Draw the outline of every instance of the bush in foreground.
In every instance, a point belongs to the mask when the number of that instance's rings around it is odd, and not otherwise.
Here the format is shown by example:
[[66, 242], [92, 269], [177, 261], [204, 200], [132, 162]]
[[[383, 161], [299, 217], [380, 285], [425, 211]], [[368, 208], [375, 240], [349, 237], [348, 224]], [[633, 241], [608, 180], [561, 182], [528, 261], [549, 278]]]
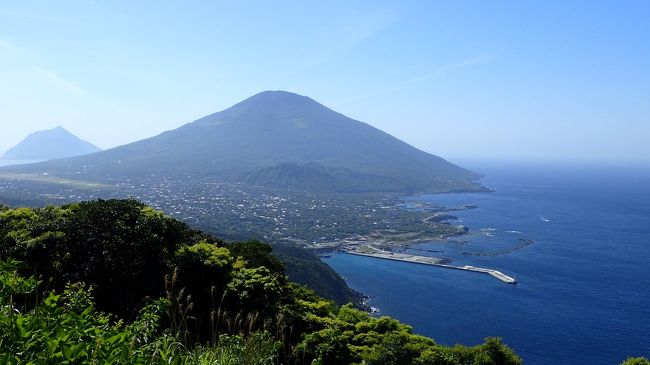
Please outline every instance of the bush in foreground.
[[10, 364], [277, 364], [294, 365], [311, 364], [480, 365], [521, 365], [521, 359], [497, 339], [487, 339], [485, 343], [474, 347], [438, 345], [431, 339], [411, 333], [412, 328], [388, 317], [376, 318], [349, 305], [341, 307], [288, 280], [280, 262], [272, 255], [270, 246], [256, 241], [228, 244], [190, 228], [133, 200], [101, 200], [59, 207], [6, 209], [0, 211], [0, 289], [2, 310], [0, 316], [0, 362]]

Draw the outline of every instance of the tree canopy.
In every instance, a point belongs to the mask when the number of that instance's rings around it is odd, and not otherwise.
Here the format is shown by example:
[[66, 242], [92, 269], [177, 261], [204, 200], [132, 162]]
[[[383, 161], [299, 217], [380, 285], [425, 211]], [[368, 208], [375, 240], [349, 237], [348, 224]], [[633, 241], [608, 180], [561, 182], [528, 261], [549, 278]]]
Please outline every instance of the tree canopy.
[[273, 255], [272, 247], [259, 241], [227, 243], [197, 231], [134, 200], [100, 200], [58, 207], [5, 209], [0, 211], [0, 359], [9, 364], [46, 363], [225, 364], [414, 364], [521, 364], [521, 359], [498, 339], [488, 338], [485, 343], [474, 347], [438, 345], [434, 340], [413, 333], [411, 327], [388, 317], [377, 318], [350, 305], [339, 306], [288, 280], [281, 262]]

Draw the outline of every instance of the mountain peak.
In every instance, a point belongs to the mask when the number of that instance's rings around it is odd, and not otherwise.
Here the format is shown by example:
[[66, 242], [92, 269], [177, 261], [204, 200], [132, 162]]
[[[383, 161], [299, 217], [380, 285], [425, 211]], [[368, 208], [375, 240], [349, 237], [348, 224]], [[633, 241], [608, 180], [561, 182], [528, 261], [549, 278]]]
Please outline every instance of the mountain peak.
[[2, 159], [13, 160], [29, 160], [34, 161], [47, 160], [82, 155], [102, 150], [97, 147], [87, 142], [80, 139], [61, 126], [60, 125], [50, 129], [31, 133], [22, 141], [17, 145], [8, 150], [2, 157]]
[[273, 91], [269, 90], [258, 93], [222, 111], [209, 115], [194, 122], [199, 125], [210, 126], [216, 126], [235, 121], [239, 123], [251, 123], [258, 126], [268, 124], [286, 123], [299, 119], [312, 119], [318, 115], [317, 119], [330, 119], [333, 114], [338, 114], [309, 97], [286, 91], [277, 90]]
[[296, 107], [302, 105], [323, 106], [309, 97], [286, 91], [278, 90], [269, 90], [267, 91], [263, 91], [250, 97], [232, 107], [234, 108], [241, 105], [257, 105], [261, 107], [266, 107], [270, 105], [275, 105], [275, 107], [290, 106]]
[[354, 120], [332, 110], [308, 97], [285, 91], [263, 91], [231, 107], [151, 138], [92, 155], [22, 167], [20, 171], [45, 171], [59, 175], [91, 179], [136, 178], [140, 176], [192, 176], [213, 177], [221, 181], [242, 183], [285, 189], [350, 192], [354, 191], [437, 192], [465, 189], [470, 190], [481, 189], [474, 182], [478, 175], [416, 148], [363, 122]]
[[31, 135], [39, 135], [41, 134], [46, 135], [71, 136], [77, 138], [73, 134], [63, 127], [59, 125], [55, 127], [47, 130], [37, 131], [32, 133]]
[[266, 90], [253, 95], [247, 99], [260, 98], [304, 98], [311, 99], [307, 97], [296, 93], [283, 90]]

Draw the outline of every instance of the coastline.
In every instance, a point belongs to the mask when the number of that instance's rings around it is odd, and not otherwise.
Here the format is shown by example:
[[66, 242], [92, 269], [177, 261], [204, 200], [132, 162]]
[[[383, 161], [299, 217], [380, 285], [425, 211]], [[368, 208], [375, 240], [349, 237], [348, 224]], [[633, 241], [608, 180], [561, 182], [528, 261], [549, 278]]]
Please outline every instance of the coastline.
[[[366, 236], [351, 237], [350, 239], [333, 242], [320, 243], [316, 246], [307, 246], [322, 259], [329, 258], [331, 253], [337, 252], [367, 256], [362, 252], [365, 250], [378, 248], [387, 252], [398, 254], [412, 247], [425, 243], [437, 242], [442, 243], [448, 242], [449, 238], [461, 236], [469, 233], [470, 229], [464, 226], [457, 226], [454, 231], [444, 234], [427, 234], [423, 232], [411, 232], [401, 235], [391, 235], [379, 237], [376, 232]], [[450, 221], [454, 221], [459, 218], [448, 213], [452, 212], [463, 211], [480, 208], [476, 204], [469, 204], [448, 208], [419, 203], [414, 207], [409, 207], [401, 198], [396, 205], [406, 211], [413, 210], [425, 213], [432, 212], [434, 215], [427, 215], [421, 219], [422, 223], [433, 226], [439, 225], [452, 228]], [[355, 306], [360, 309], [372, 314], [378, 315], [382, 310], [370, 304], [372, 297], [362, 292], [352, 289], [354, 293]], [[429, 256], [423, 260], [429, 260], [439, 266], [446, 266], [452, 263], [453, 259]], [[422, 250], [430, 252], [435, 250]], [[341, 277], [347, 281], [345, 277]]]
[[[451, 207], [437, 206], [417, 201], [405, 200], [401, 198], [395, 205], [400, 210], [418, 212], [422, 214], [421, 222], [427, 228], [416, 231], [401, 232], [385, 230], [372, 232], [366, 235], [357, 235], [341, 240], [330, 242], [322, 242], [315, 244], [306, 244], [306, 247], [319, 255], [326, 255], [333, 252], [362, 252], [368, 249], [373, 250], [377, 249], [392, 252], [399, 252], [420, 244], [435, 242], [445, 243], [451, 238], [465, 235], [470, 232], [470, 228], [463, 225], [452, 225], [452, 222], [458, 220], [457, 216], [448, 213], [452, 212], [465, 211], [480, 208], [475, 204], [467, 204]], [[446, 263], [451, 263], [451, 259], [435, 258]]]

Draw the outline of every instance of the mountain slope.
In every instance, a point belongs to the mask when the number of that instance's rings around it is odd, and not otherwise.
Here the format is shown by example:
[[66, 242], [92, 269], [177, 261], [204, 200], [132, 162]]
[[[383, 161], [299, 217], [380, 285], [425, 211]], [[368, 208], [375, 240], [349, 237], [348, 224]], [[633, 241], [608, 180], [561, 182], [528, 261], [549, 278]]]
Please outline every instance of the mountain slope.
[[284, 188], [305, 189], [314, 185], [303, 183], [315, 180], [326, 181], [320, 190], [346, 191], [446, 191], [477, 188], [472, 182], [479, 175], [452, 164], [441, 158], [419, 150], [382, 131], [333, 111], [307, 97], [283, 91], [266, 91], [249, 98], [223, 111], [212, 114], [174, 130], [166, 132], [154, 137], [92, 155], [15, 168], [27, 172], [46, 172], [72, 177], [77, 171], [89, 178], [115, 178], [132, 177], [144, 174], [213, 176], [226, 181], [235, 181]]
[[54, 129], [36, 132], [29, 135], [17, 145], [8, 150], [2, 157], [2, 159], [11, 160], [49, 160], [82, 155], [100, 151], [102, 150], [88, 142], [80, 139], [63, 128], [59, 126]]

